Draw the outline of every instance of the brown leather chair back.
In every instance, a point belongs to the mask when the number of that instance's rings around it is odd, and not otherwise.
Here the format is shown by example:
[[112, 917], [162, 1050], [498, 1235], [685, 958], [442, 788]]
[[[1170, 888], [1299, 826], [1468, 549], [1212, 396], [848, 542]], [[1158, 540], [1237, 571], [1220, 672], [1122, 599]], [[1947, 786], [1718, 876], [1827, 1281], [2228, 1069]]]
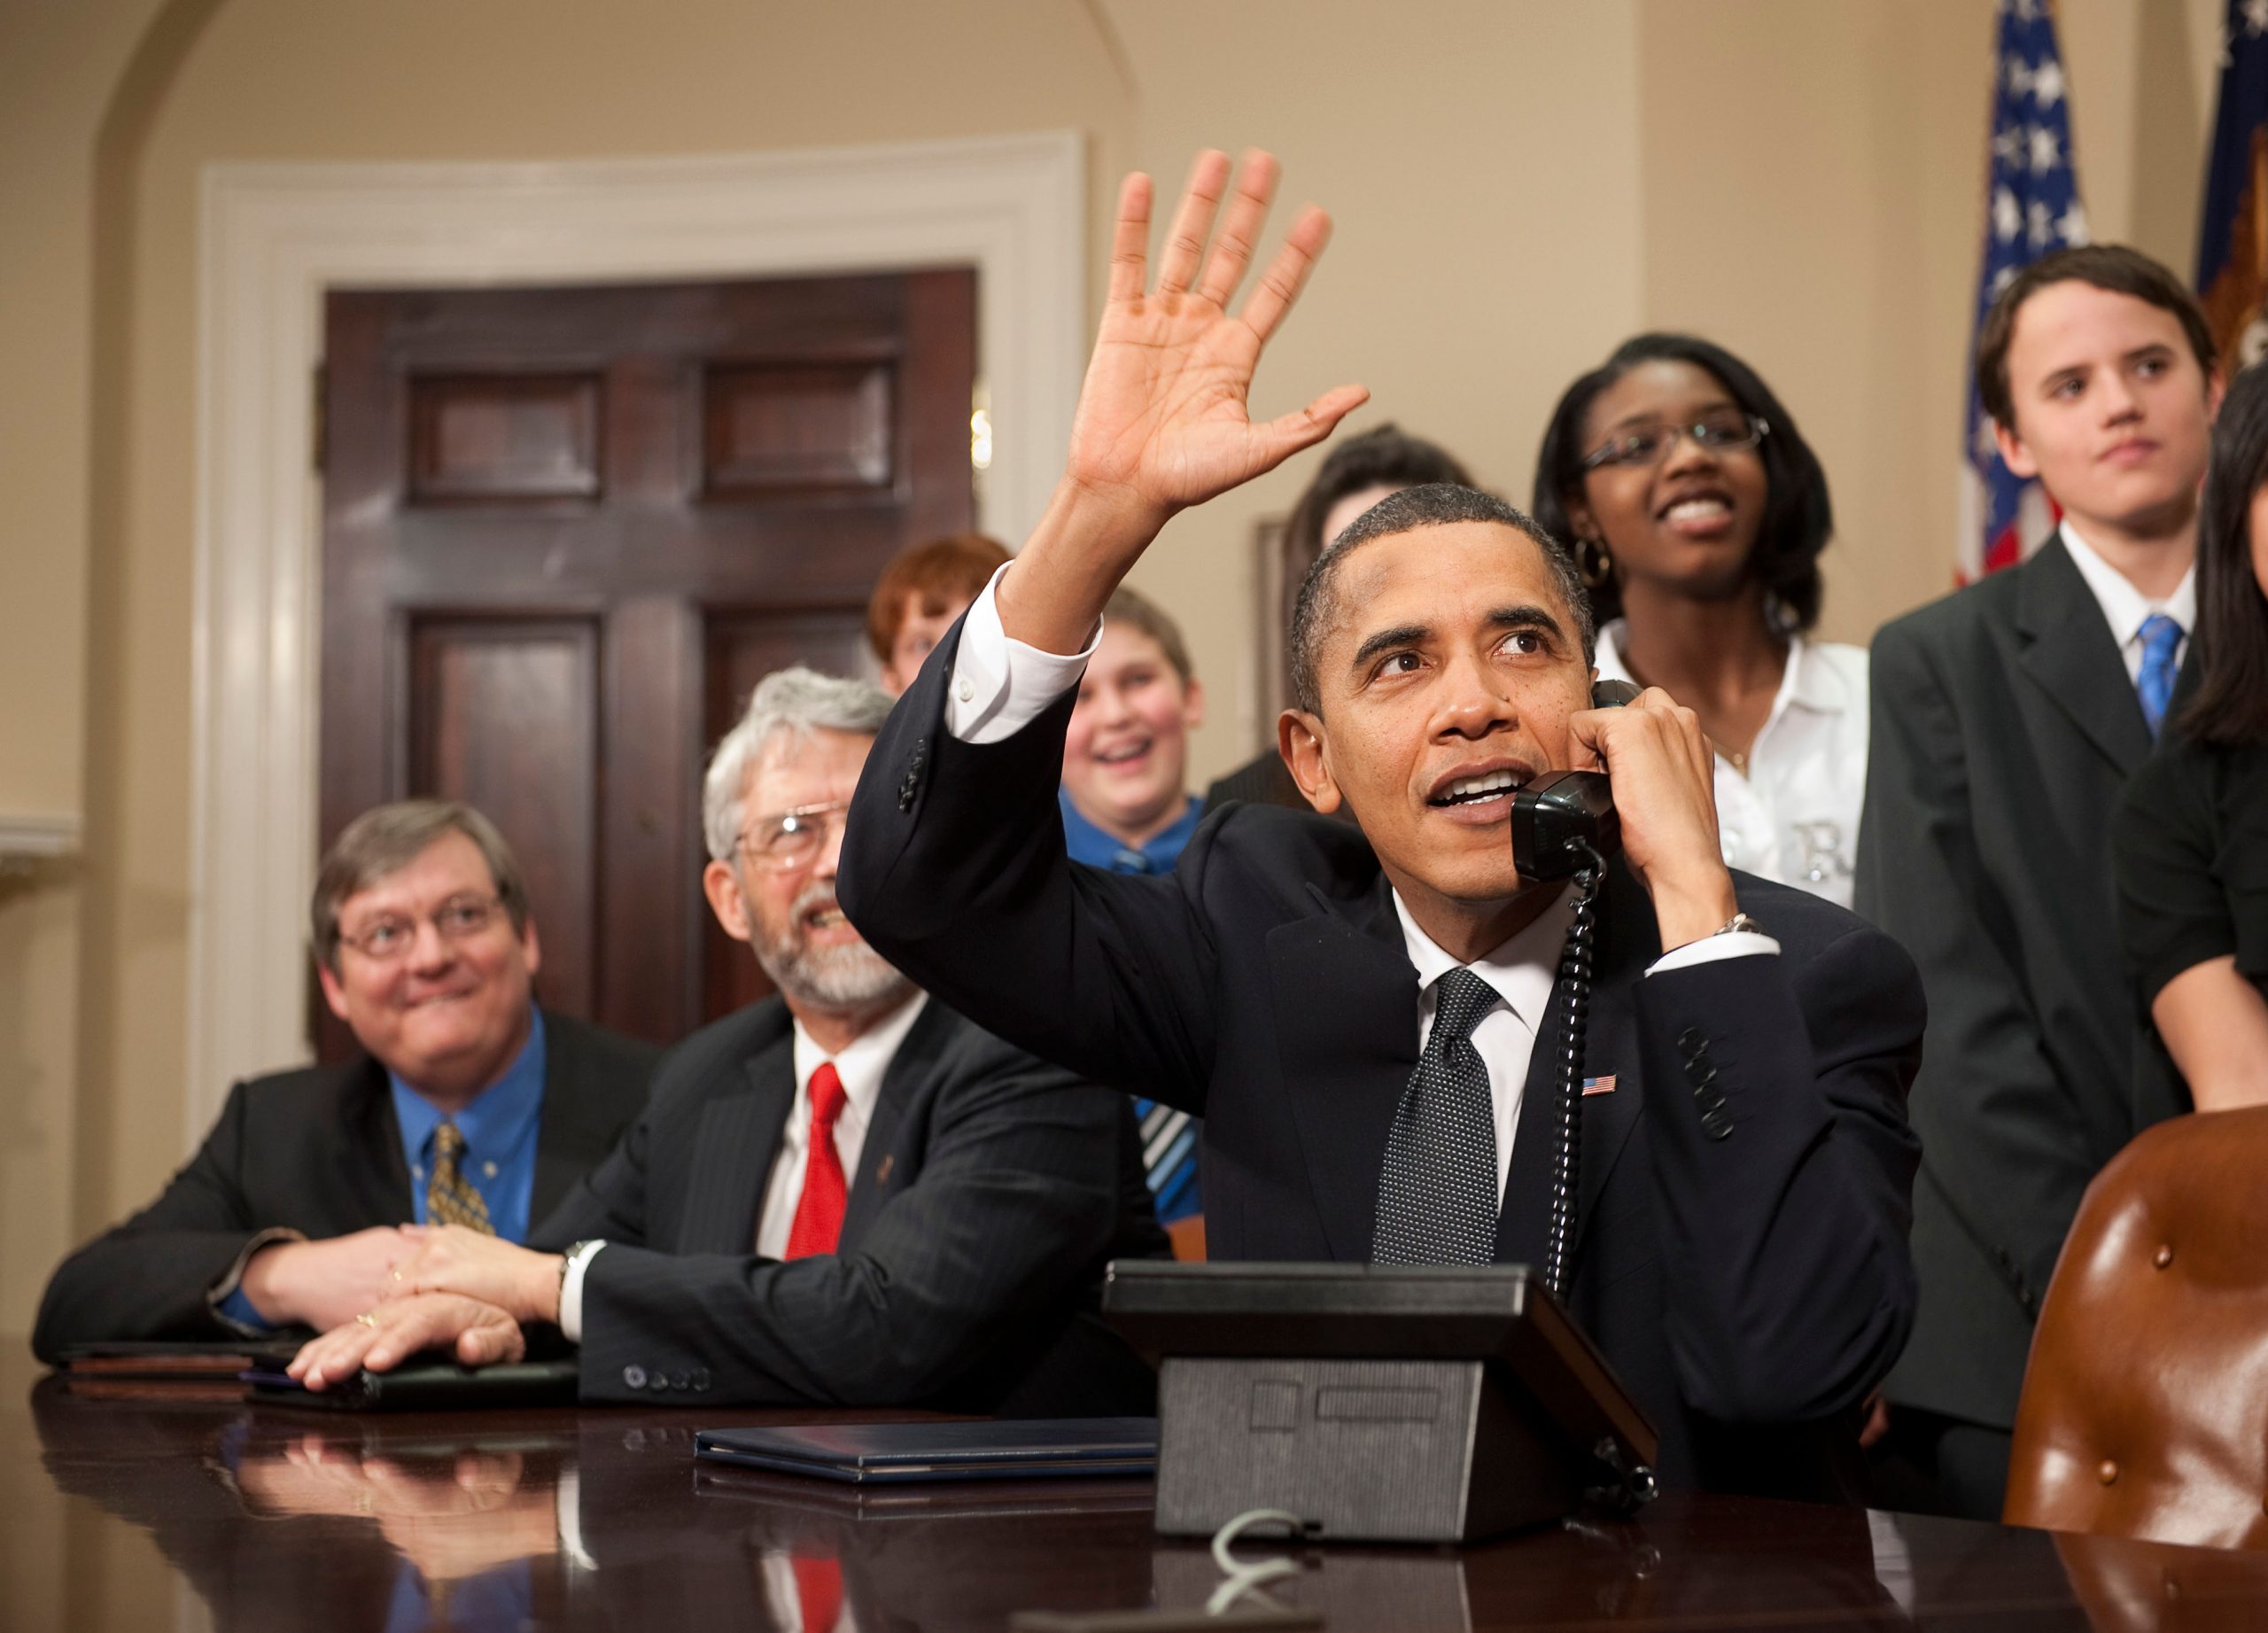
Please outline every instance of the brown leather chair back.
[[2268, 1549], [2268, 1108], [2179, 1116], [2143, 1131], [2101, 1172], [2085, 1194], [2038, 1319], [2018, 1416], [2004, 1517], [2008, 1523], [2194, 1544]]

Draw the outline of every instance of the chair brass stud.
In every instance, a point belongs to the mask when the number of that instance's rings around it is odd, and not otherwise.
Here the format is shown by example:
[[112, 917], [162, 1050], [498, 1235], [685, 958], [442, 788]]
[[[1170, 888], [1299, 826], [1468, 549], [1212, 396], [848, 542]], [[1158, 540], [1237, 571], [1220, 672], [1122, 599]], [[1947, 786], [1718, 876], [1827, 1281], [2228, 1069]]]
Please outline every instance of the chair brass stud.
[[2167, 1268], [2171, 1263], [2174, 1256], [2173, 1249], [2170, 1244], [2163, 1244], [2157, 1248], [2154, 1259], [2155, 1266], [2161, 1270]]
[[2119, 1472], [2118, 1466], [2115, 1460], [2105, 1459], [2099, 1465], [2098, 1476], [2101, 1483], [2106, 1486], [2111, 1485], [2117, 1481]]

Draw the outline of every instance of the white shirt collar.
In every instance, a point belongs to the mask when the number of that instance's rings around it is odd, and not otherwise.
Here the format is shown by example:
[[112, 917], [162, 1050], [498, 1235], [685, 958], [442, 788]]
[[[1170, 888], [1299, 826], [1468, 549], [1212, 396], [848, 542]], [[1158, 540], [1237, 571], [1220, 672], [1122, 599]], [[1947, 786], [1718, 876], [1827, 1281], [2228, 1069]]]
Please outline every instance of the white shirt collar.
[[2194, 560], [2172, 595], [2162, 602], [2153, 602], [2085, 540], [2067, 517], [2059, 526], [2066, 549], [2108, 620], [2114, 637], [2122, 648], [2137, 640], [2140, 626], [2150, 616], [2161, 612], [2175, 620], [2186, 635], [2194, 629], [2196, 618], [2195, 572]]
[[[1792, 704], [1820, 712], [1842, 712], [1852, 702], [1843, 679], [1801, 634], [1787, 634], [1788, 652], [1781, 681], [1768, 719], [1776, 719]], [[1627, 632], [1627, 620], [1618, 618], [1599, 628], [1596, 641], [1595, 663], [1600, 680], [1618, 680], [1637, 684], [1624, 661], [1620, 649]]]
[[847, 1097], [844, 1117], [853, 1117], [861, 1128], [869, 1122], [887, 1069], [924, 1007], [928, 994], [917, 991], [897, 1008], [855, 1038], [838, 1054], [830, 1056], [815, 1043], [799, 1019], [794, 1024], [794, 1062], [796, 1082], [796, 1101], [788, 1127], [796, 1139], [806, 1125], [810, 1079], [820, 1065], [833, 1061]]
[[[1534, 921], [1466, 968], [1487, 983], [1531, 1033], [1540, 1033], [1557, 980], [1558, 964], [1573, 913], [1573, 892], [1565, 890]], [[1405, 950], [1418, 974], [1421, 994], [1430, 1002], [1433, 984], [1460, 963], [1419, 928], [1397, 890], [1393, 900], [1404, 937]]]

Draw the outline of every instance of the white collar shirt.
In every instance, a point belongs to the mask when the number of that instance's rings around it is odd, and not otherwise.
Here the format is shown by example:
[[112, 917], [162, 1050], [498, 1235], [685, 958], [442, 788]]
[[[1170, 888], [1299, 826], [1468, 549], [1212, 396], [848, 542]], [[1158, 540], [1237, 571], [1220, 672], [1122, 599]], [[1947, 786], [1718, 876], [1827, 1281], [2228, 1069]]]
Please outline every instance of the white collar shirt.
[[2152, 601], [2086, 542], [2067, 517], [2059, 527], [2067, 551], [2102, 612], [2119, 649], [2131, 683], [2139, 684], [2144, 653], [2140, 627], [2150, 617], [2161, 613], [2172, 618], [2183, 632], [2174, 655], [2177, 667], [2186, 656], [2189, 637], [2196, 622], [2196, 595], [2194, 561], [2171, 595], [2161, 601]]
[[847, 1182], [855, 1182], [864, 1144], [887, 1069], [924, 1007], [926, 994], [918, 993], [833, 1056], [827, 1054], [811, 1037], [800, 1021], [795, 1023], [793, 1052], [796, 1088], [764, 1194], [755, 1246], [757, 1255], [776, 1259], [784, 1256], [803, 1190], [811, 1142], [811, 1078], [821, 1065], [833, 1062], [845, 1092], [845, 1104], [833, 1131], [836, 1150]]
[[[1714, 783], [1722, 858], [1728, 867], [1811, 891], [1846, 908], [1852, 905], [1855, 845], [1864, 793], [1868, 729], [1869, 657], [1862, 647], [1811, 641], [1790, 634], [1781, 685], [1748, 757], [1745, 775], [1720, 754], [1714, 764]], [[1627, 626], [1618, 619], [1599, 630], [1595, 661], [1600, 678], [1635, 682], [1620, 655]]]
[[[1500, 1207], [1532, 1055], [1556, 985], [1558, 963], [1573, 914], [1572, 890], [1565, 890], [1534, 921], [1467, 968], [1494, 989], [1499, 999], [1476, 1024], [1469, 1036], [1487, 1070], [1490, 1085]], [[1419, 977], [1418, 1042], [1422, 1050], [1432, 1030], [1440, 978], [1460, 963], [1418, 926], [1397, 890], [1393, 898], [1407, 953]]]

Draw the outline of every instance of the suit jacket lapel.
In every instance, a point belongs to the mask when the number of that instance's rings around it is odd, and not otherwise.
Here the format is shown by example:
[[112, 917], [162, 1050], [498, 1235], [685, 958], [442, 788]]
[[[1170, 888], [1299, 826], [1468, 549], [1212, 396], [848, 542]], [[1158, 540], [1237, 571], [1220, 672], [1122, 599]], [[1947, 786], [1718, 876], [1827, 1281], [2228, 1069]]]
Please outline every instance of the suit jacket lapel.
[[678, 1252], [745, 1254], [753, 1249], [758, 1213], [795, 1095], [792, 1030], [783, 1030], [780, 1036], [742, 1061], [743, 1091], [712, 1100], [703, 1108], [696, 1150], [690, 1170]]
[[928, 999], [887, 1066], [866, 1133], [858, 1170], [848, 1176], [849, 1188], [837, 1251], [853, 1252], [885, 1203], [915, 1178], [918, 1169], [910, 1155], [903, 1162], [897, 1151], [898, 1136], [909, 1108], [936, 1076], [939, 1060], [959, 1023], [954, 1014], [935, 999]]
[[2019, 663], [2090, 743], [2124, 774], [2131, 774], [2148, 754], [2152, 744], [2140, 704], [2101, 607], [2057, 533], [2021, 570], [2016, 619], [2023, 646]]
[[584, 1045], [584, 1030], [571, 1019], [546, 1011], [546, 1079], [538, 1125], [536, 1160], [529, 1217], [530, 1229], [546, 1219], [572, 1188], [574, 1182], [604, 1158], [612, 1145], [614, 1124], [604, 1108], [612, 1099], [610, 1086], [598, 1081], [593, 1056]]
[[[1635, 1017], [1631, 989], [1653, 946], [1650, 900], [1639, 882], [1617, 862], [1597, 895], [1592, 962], [1593, 976], [1581, 1069], [1586, 1079], [1617, 1077], [1612, 1092], [1582, 1096], [1580, 1108], [1577, 1209], [1571, 1250], [1580, 1247], [1582, 1230], [1635, 1122], [1642, 1099], [1635, 1075]], [[1560, 1123], [1559, 1072], [1568, 1016], [1565, 984], [1559, 982], [1531, 1054], [1497, 1233], [1496, 1257], [1501, 1264], [1535, 1258], [1538, 1271], [1548, 1235], [1550, 1160]]]
[[1373, 890], [1354, 903], [1335, 903], [1310, 884], [1320, 914], [1277, 927], [1266, 937], [1279, 1049], [1292, 1117], [1327, 1240], [1335, 1259], [1356, 1263], [1369, 1260], [1380, 1162], [1401, 1094], [1418, 1060], [1417, 976], [1405, 952], [1387, 882], [1381, 875]]
[[1651, 902], [1643, 885], [1618, 860], [1602, 887], [1584, 1067], [1586, 1078], [1616, 1077], [1612, 1092], [1586, 1095], [1581, 1110], [1581, 1144], [1574, 1246], [1579, 1251], [1584, 1230], [1637, 1122], [1643, 1103], [1635, 1030], [1635, 987], [1661, 948]]
[[416, 1217], [411, 1175], [403, 1154], [401, 1132], [385, 1070], [375, 1059], [364, 1054], [347, 1069], [352, 1075], [344, 1097], [347, 1113], [335, 1148], [338, 1181], [362, 1203], [361, 1210], [369, 1218], [411, 1222]]

